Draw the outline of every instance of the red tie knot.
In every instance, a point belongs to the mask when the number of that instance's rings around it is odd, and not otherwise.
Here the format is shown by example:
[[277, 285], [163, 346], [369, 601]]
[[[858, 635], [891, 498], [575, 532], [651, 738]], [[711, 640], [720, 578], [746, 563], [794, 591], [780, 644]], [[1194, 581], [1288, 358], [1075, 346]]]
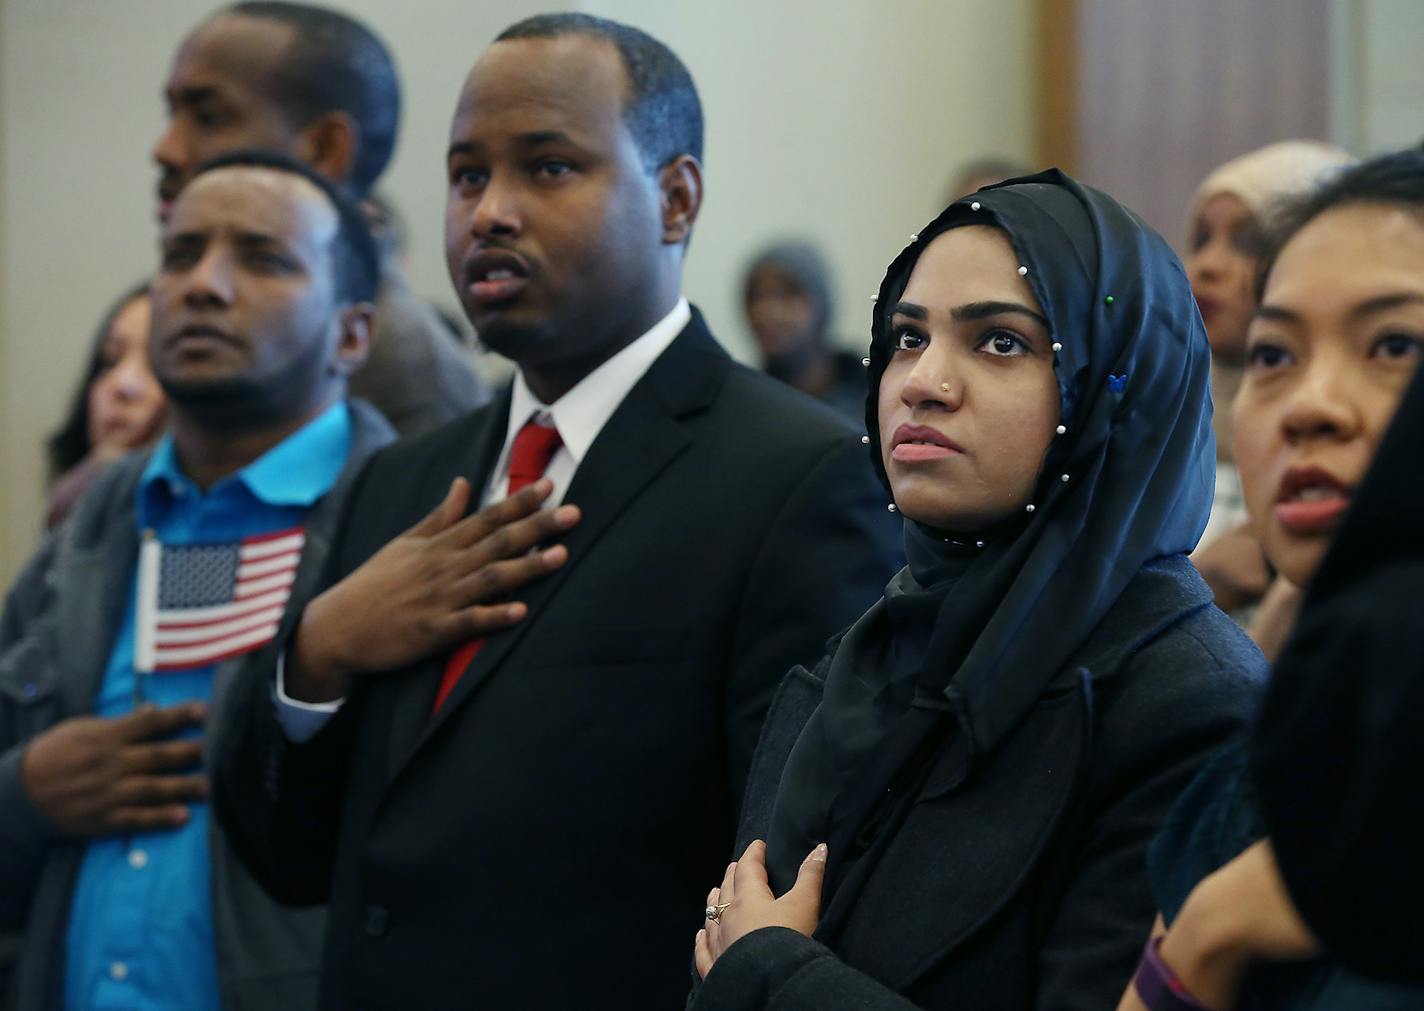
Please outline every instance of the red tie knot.
[[542, 477], [551, 458], [562, 444], [562, 440], [556, 428], [551, 425], [542, 425], [532, 419], [525, 423], [516, 435], [512, 447], [509, 465], [509, 484], [508, 493], [512, 495]]

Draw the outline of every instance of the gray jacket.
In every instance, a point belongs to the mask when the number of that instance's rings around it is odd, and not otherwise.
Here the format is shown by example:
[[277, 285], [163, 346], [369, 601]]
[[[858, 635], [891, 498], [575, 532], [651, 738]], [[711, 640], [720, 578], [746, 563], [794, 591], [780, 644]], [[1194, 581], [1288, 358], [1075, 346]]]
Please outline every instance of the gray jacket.
[[[28, 564], [6, 598], [0, 621], [0, 933], [23, 931], [24, 939], [9, 996], [17, 1011], [43, 1011], [61, 1006], [64, 940], [72, 892], [85, 847], [84, 841], [61, 836], [32, 804], [21, 781], [20, 765], [27, 742], [62, 719], [90, 713], [127, 601], [138, 551], [134, 493], [149, 454], [139, 453], [119, 461], [102, 474]], [[283, 909], [250, 877], [230, 849], [214, 818], [210, 837], [215, 941], [222, 1001], [226, 1010], [314, 1007], [325, 911]], [[289, 607], [302, 607], [317, 585], [345, 498], [366, 457], [395, 437], [390, 425], [371, 406], [352, 400], [352, 452], [333, 489], [312, 508], [305, 523], [306, 540]], [[251, 668], [264, 654], [260, 651], [218, 664], [208, 728], [221, 726], [220, 710], [238, 679], [265, 675]]]
[[351, 378], [350, 394], [368, 401], [385, 416], [403, 438], [421, 434], [480, 406], [490, 398], [489, 390], [474, 369], [466, 353], [432, 309], [412, 291], [397, 262], [388, 256], [383, 264], [368, 360]]

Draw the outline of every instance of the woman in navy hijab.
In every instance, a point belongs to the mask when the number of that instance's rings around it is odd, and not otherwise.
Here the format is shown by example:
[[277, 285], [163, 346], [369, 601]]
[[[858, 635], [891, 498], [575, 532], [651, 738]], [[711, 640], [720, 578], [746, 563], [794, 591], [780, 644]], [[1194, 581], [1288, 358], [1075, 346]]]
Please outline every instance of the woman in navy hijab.
[[891, 263], [874, 308], [866, 419], [872, 460], [904, 518], [908, 565], [812, 672], [796, 668], [782, 685], [767, 720], [745, 799], [738, 860], [711, 894], [696, 943], [697, 1009], [792, 1007], [1101, 1008], [1114, 1005], [1154, 914], [1144, 850], [1173, 799], [1214, 749], [1240, 732], [1265, 671], [1259, 652], [1219, 610], [1186, 558], [1207, 522], [1214, 475], [1208, 343], [1183, 270], [1163, 239], [1113, 200], [1052, 170], [957, 199]]

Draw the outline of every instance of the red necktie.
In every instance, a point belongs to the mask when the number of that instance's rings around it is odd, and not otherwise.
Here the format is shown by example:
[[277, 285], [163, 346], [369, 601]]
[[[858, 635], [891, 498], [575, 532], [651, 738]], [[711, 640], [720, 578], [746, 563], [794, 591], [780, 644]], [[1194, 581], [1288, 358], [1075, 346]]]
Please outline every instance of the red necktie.
[[[531, 419], [518, 432], [513, 443], [509, 463], [508, 495], [512, 495], [541, 478], [551, 459], [562, 443], [559, 433], [552, 425], [542, 425]], [[444, 667], [432, 714], [437, 711], [472, 661], [484, 642], [484, 637], [466, 643], [452, 654]]]

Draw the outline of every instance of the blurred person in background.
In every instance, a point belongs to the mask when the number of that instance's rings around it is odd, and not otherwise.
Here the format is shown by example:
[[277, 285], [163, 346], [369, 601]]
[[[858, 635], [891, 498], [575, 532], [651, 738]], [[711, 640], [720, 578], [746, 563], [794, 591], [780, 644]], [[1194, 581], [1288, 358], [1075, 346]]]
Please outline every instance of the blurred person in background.
[[[384, 261], [390, 258], [398, 261], [403, 269], [409, 266], [409, 237], [405, 217], [390, 195], [382, 192], [374, 192], [361, 203]], [[463, 348], [471, 345], [468, 325], [434, 301], [426, 300], [430, 309], [449, 332], [450, 338]]]
[[961, 196], [973, 193], [985, 187], [994, 185], [1005, 180], [1030, 174], [1034, 169], [1028, 164], [1018, 159], [1000, 155], [986, 155], [969, 160], [961, 165], [952, 178], [946, 197], [946, 204]]
[[[158, 217], [165, 218], [172, 201], [197, 164], [236, 148], [264, 148], [297, 157], [362, 200], [388, 165], [395, 147], [401, 104], [396, 68], [386, 47], [365, 25], [333, 10], [295, 3], [244, 2], [221, 9], [191, 33], [176, 54], [164, 87], [169, 120], [152, 153], [161, 170], [158, 191]], [[423, 432], [482, 404], [488, 392], [439, 318], [411, 290], [396, 255], [384, 259], [369, 361], [351, 381], [352, 394], [372, 403], [403, 436]]]
[[147, 341], [151, 312], [147, 281], [125, 292], [106, 314], [95, 338], [85, 373], [74, 394], [66, 420], [48, 441], [50, 484], [46, 501], [46, 528], [54, 529], [98, 473], [109, 463], [132, 450], [149, 445], [160, 435], [167, 409], [164, 395], [148, 364]]
[[767, 247], [754, 258], [746, 272], [744, 282], [744, 304], [747, 321], [762, 356], [762, 367], [768, 374], [817, 399], [822, 400], [859, 422], [864, 412], [864, 374], [859, 355], [836, 349], [827, 331], [834, 311], [830, 271], [820, 253], [806, 241], [783, 241]]
[[[1326, 173], [1350, 163], [1352, 157], [1338, 148], [1315, 141], [1280, 141], [1239, 157], [1215, 169], [1199, 186], [1190, 204], [1185, 264], [1212, 347], [1213, 424], [1217, 435], [1217, 478], [1212, 514], [1193, 561], [1214, 591], [1217, 604], [1248, 627], [1273, 578], [1258, 544], [1248, 527], [1232, 442], [1233, 404], [1246, 367], [1244, 351], [1247, 329], [1255, 307], [1255, 288], [1266, 218], [1274, 202], [1303, 192]], [[1292, 608], [1296, 597], [1288, 588], [1279, 587], [1254, 634], [1273, 640], [1279, 614]]]

